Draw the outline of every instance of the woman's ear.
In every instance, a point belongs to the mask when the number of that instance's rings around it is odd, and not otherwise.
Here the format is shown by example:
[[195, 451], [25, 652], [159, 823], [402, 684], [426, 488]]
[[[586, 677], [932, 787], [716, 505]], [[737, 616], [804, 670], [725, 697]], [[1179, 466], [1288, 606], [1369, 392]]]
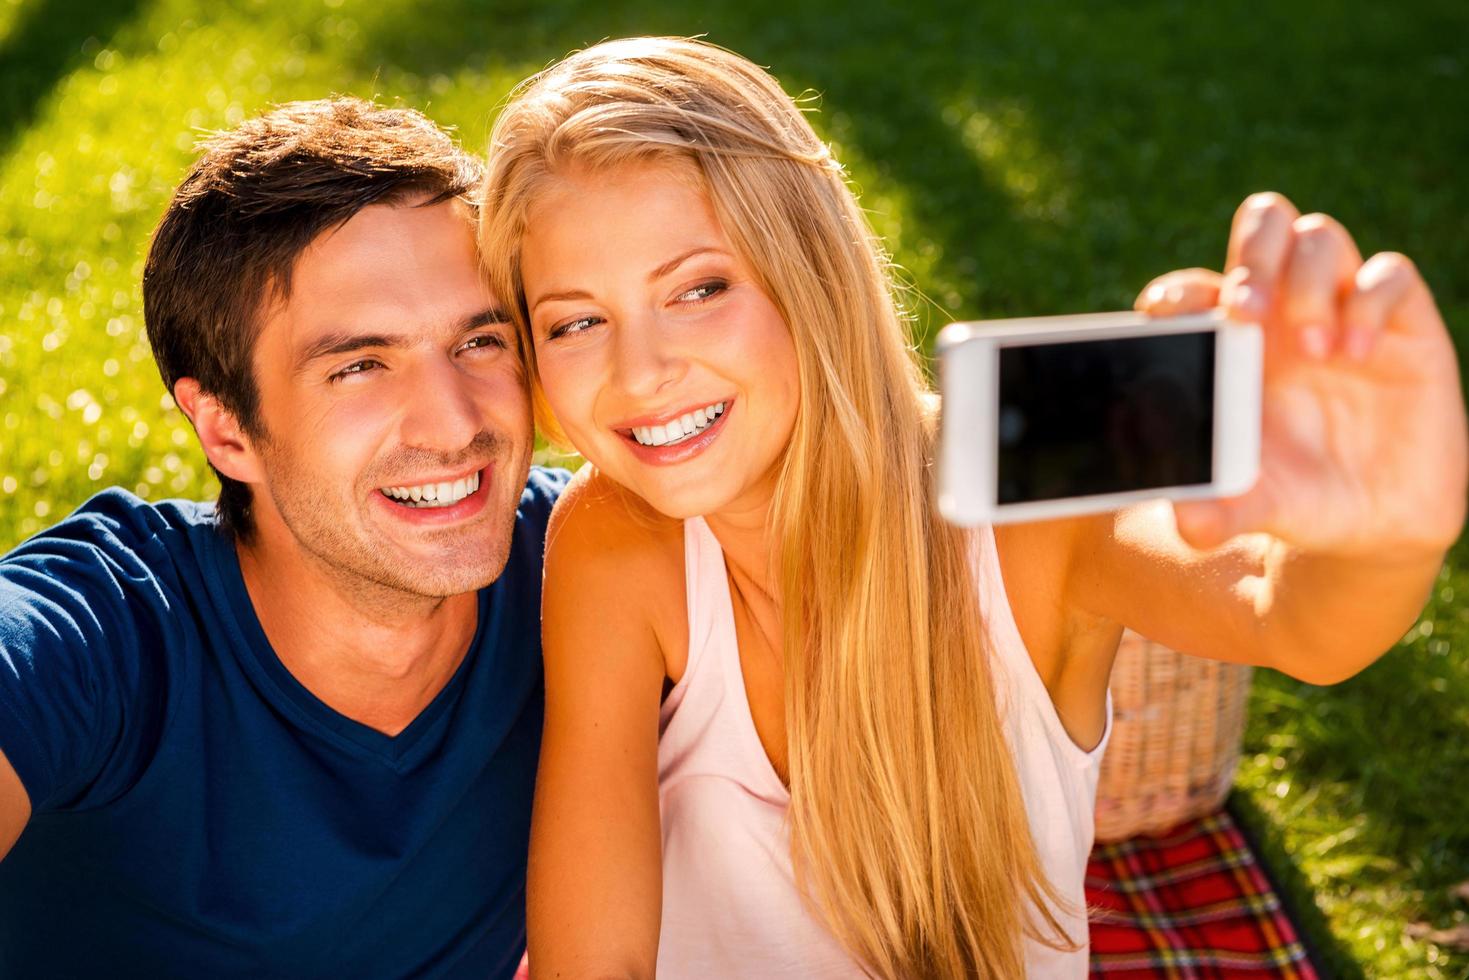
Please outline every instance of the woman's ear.
[[253, 442], [240, 426], [234, 413], [224, 407], [216, 397], [204, 391], [194, 378], [178, 379], [173, 389], [174, 400], [193, 425], [205, 454], [212, 466], [223, 475], [242, 483], [263, 483], [263, 468]]

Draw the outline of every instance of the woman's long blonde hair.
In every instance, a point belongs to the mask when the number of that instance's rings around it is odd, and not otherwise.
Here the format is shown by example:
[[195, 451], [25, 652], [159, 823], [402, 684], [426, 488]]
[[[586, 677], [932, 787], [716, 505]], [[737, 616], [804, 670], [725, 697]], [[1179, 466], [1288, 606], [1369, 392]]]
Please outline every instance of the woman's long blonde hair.
[[[879, 977], [1011, 977], [1023, 975], [1023, 934], [1074, 949], [1052, 910], [1060, 901], [1041, 871], [1001, 722], [967, 535], [941, 521], [934, 508], [932, 396], [906, 334], [886, 260], [839, 168], [794, 103], [768, 73], [715, 45], [684, 39], [642, 38], [607, 42], [573, 55], [524, 83], [495, 123], [483, 204], [481, 243], [495, 289], [517, 319], [533, 380], [536, 376], [520, 273], [520, 242], [528, 211], [544, 183], [573, 167], [604, 168], [659, 159], [692, 166], [725, 230], [789, 325], [797, 351], [801, 400], [772, 508], [770, 536], [782, 610], [792, 858], [806, 900], [851, 953]], [[538, 393], [538, 418], [554, 431], [554, 421]]]

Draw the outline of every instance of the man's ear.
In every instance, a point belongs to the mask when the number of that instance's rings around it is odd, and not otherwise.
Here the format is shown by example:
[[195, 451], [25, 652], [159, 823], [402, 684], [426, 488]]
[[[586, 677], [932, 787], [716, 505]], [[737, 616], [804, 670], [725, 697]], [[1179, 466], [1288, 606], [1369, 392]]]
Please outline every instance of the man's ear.
[[214, 468], [222, 474], [241, 483], [263, 483], [263, 468], [253, 442], [240, 426], [235, 415], [221, 404], [216, 397], [204, 391], [194, 378], [178, 379], [173, 389], [174, 400], [192, 424], [207, 458]]

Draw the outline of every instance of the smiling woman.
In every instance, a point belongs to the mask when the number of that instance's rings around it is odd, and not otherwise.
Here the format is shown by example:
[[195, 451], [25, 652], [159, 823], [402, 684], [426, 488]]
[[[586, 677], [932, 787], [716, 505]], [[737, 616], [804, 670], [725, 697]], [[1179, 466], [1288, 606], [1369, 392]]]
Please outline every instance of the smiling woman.
[[[482, 220], [482, 252], [530, 343], [543, 418], [596, 466], [551, 531], [543, 627], [547, 672], [547, 718], [530, 878], [531, 960], [554, 974], [561, 966], [672, 976], [1001, 976], [1086, 969], [1080, 871], [1087, 849], [1094, 757], [1070, 741], [1012, 633], [987, 633], [978, 611], [999, 580], [991, 545], [981, 579], [970, 565], [974, 543], [931, 508], [932, 407], [895, 305], [881, 252], [832, 158], [773, 79], [742, 58], [698, 42], [639, 40], [604, 44], [565, 61], [525, 89], [496, 124]], [[1030, 825], [1007, 738], [1020, 746], [1047, 816]], [[1024, 693], [1027, 710], [1000, 717], [1003, 692]], [[1086, 746], [1102, 738], [1100, 694], [1095, 725]]]
[[1361, 256], [1343, 227], [1268, 193], [1244, 201], [1229, 237], [1229, 275], [1194, 268], [1163, 275], [1138, 301], [1150, 316], [1213, 309], [1262, 324], [1267, 343], [1260, 483], [1235, 499], [1140, 505], [1112, 514], [964, 532], [937, 518], [932, 481], [935, 404], [899, 315], [883, 254], [841, 173], [795, 103], [757, 66], [712, 44], [648, 38], [605, 43], [571, 56], [524, 85], [495, 124], [481, 220], [482, 253], [527, 345], [542, 418], [592, 463], [559, 504], [549, 540], [542, 622], [548, 699], [528, 882], [531, 961], [544, 971], [639, 976], [1085, 976], [1084, 866], [1090, 848], [1098, 762], [1110, 729], [1109, 675], [1123, 626], [1206, 657], [1274, 667], [1319, 684], [1343, 679], [1381, 655], [1408, 626], [1463, 520], [1469, 444], [1452, 345], [1426, 285], [1402, 255]]
[[[609, 477], [670, 517], [688, 517], [731, 509], [761, 509], [771, 496], [795, 421], [799, 388], [795, 343], [782, 315], [728, 237], [692, 172], [665, 164], [628, 165], [609, 173], [586, 169], [559, 176], [541, 188], [527, 214], [521, 257], [524, 281], [535, 285], [526, 297], [541, 386], [566, 437]], [[732, 474], [746, 474], [745, 482], [729, 480]]]

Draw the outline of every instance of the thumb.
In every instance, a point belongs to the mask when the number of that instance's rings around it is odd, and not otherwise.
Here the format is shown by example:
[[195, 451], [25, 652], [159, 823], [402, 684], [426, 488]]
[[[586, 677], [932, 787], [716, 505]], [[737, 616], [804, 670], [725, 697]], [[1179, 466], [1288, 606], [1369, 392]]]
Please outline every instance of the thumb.
[[1240, 497], [1173, 502], [1175, 522], [1180, 537], [1190, 546], [1200, 550], [1212, 550], [1239, 534], [1262, 530], [1265, 516], [1261, 494], [1248, 493]]

